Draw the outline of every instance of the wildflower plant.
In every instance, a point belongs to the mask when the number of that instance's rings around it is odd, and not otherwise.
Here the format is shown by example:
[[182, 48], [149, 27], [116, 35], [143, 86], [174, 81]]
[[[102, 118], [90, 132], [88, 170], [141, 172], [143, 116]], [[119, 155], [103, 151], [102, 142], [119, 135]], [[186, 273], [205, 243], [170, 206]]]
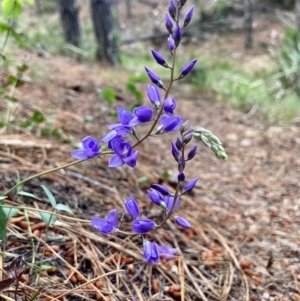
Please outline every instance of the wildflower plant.
[[[155, 182], [147, 192], [148, 200], [162, 210], [162, 220], [159, 222], [142, 215], [139, 205], [133, 196], [124, 196], [124, 211], [119, 213], [117, 209], [112, 209], [105, 218], [97, 217], [91, 217], [91, 224], [96, 230], [105, 235], [116, 235], [120, 232], [125, 233], [120, 229], [125, 214], [131, 219], [131, 226], [132, 234], [141, 236], [143, 243], [143, 253], [146, 263], [153, 264], [158, 262], [160, 257], [172, 258], [177, 250], [164, 244], [160, 246], [155, 242], [147, 239], [147, 234], [152, 231], [156, 231], [165, 225], [170, 218], [179, 226], [185, 228], [193, 227], [186, 218], [174, 213], [181, 201], [181, 196], [192, 191], [196, 185], [198, 178], [190, 179], [185, 174], [186, 165], [197, 156], [197, 145], [190, 145], [192, 141], [200, 141], [214, 152], [219, 159], [226, 160], [227, 155], [219, 139], [211, 132], [200, 126], [192, 126], [181, 115], [176, 114], [177, 104], [176, 99], [170, 94], [173, 84], [189, 74], [197, 62], [197, 58], [186, 63], [177, 75], [175, 71], [177, 52], [184, 34], [183, 29], [191, 22], [194, 9], [193, 5], [187, 11], [182, 21], [180, 18], [182, 9], [187, 0], [170, 0], [168, 10], [165, 14], [165, 25], [169, 35], [166, 45], [170, 53], [169, 57], [165, 58], [155, 50], [151, 50], [154, 61], [163, 68], [167, 68], [170, 74], [168, 83], [163, 82], [160, 76], [146, 66], [145, 69], [150, 81], [146, 92], [150, 105], [137, 107], [131, 112], [125, 108], [116, 107], [118, 123], [106, 125], [109, 131], [100, 141], [90, 136], [84, 138], [80, 149], [74, 150], [71, 154], [77, 161], [41, 173], [30, 177], [20, 182], [6, 192], [4, 196], [8, 195], [19, 186], [32, 179], [82, 162], [99, 156], [110, 155], [108, 162], [108, 168], [115, 168], [125, 164], [134, 169], [138, 161], [139, 151], [135, 149], [149, 137], [168, 134], [170, 132], [178, 132], [178, 137], [170, 144], [170, 153], [178, 167], [177, 184], [174, 191]], [[147, 133], [142, 138], [138, 134], [138, 127], [145, 124], [149, 126]]]

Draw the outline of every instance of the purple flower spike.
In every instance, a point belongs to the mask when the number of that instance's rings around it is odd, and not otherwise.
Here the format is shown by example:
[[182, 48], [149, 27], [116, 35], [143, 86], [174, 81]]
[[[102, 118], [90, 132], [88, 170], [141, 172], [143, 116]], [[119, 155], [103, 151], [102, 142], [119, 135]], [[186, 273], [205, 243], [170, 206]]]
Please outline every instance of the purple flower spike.
[[182, 193], [183, 194], [187, 192], [188, 192], [192, 191], [195, 186], [198, 179], [199, 178], [196, 178], [190, 181], [186, 184], [184, 185]]
[[193, 60], [186, 65], [181, 71], [178, 77], [178, 79], [180, 79], [186, 76], [193, 68], [197, 61], [197, 59], [195, 59]]
[[172, 55], [173, 55], [173, 52], [175, 48], [175, 42], [172, 36], [170, 35], [168, 39], [168, 47]]
[[144, 218], [140, 219], [138, 219], [133, 221], [132, 224], [132, 231], [138, 234], [145, 234], [150, 231], [154, 229], [156, 226], [155, 222], [150, 219]]
[[168, 97], [164, 100], [164, 109], [165, 113], [170, 114], [172, 115], [174, 110], [175, 110], [176, 106], [176, 102], [174, 98], [170, 96]]
[[135, 199], [131, 196], [132, 197], [128, 198], [124, 204], [126, 210], [129, 215], [134, 219], [138, 218], [140, 215], [140, 210], [138, 205]]
[[131, 167], [134, 168], [136, 165], [138, 155], [138, 151], [136, 151], [132, 152], [132, 147], [130, 143], [121, 139], [122, 138], [116, 138], [110, 141], [110, 145], [112, 149], [115, 153], [109, 160], [108, 166], [111, 167], [118, 167], [124, 164], [125, 163]]
[[165, 21], [165, 25], [169, 33], [172, 34], [173, 32], [173, 23], [169, 14], [167, 12], [166, 14]]
[[146, 66], [145, 69], [150, 79], [153, 83], [159, 87], [164, 89], [163, 83], [160, 77], [155, 73], [148, 68]]
[[160, 119], [160, 123], [157, 132], [159, 133], [163, 133], [168, 132], [175, 131], [179, 129], [182, 123], [182, 119], [181, 116], [176, 115], [172, 116], [169, 116], [165, 114], [166, 115], [162, 115]]
[[162, 196], [158, 191], [152, 188], [151, 188], [147, 190], [147, 193], [151, 201], [156, 205], [160, 206], [160, 205], [164, 198]]
[[194, 10], [194, 6], [192, 6], [186, 14], [184, 18], [184, 22], [183, 27], [186, 27], [190, 22], [192, 18]]
[[174, 158], [177, 162], [179, 158], [179, 154], [180, 154], [178, 149], [176, 145], [172, 142], [171, 145], [171, 150], [173, 158]]
[[175, 218], [175, 222], [180, 226], [184, 228], [191, 228], [191, 226], [189, 222], [184, 218], [179, 216], [175, 216], [177, 217], [173, 217]]
[[169, 3], [169, 7], [168, 9], [171, 16], [175, 21], [176, 17], [177, 8], [175, 3], [174, 0], [170, 0]]
[[97, 229], [100, 232], [104, 234], [112, 234], [118, 226], [118, 223], [117, 210], [115, 209], [109, 212], [106, 220], [102, 218], [98, 217], [92, 217], [91, 220], [92, 224], [96, 230]]
[[174, 33], [173, 38], [174, 36], [174, 41], [177, 48], [180, 43], [182, 36], [182, 34], [180, 26], [178, 25], [175, 30]]
[[92, 158], [99, 155], [100, 153], [99, 149], [100, 145], [100, 144], [95, 138], [88, 136], [82, 140], [82, 148], [71, 152], [71, 156], [76, 159], [80, 160], [84, 160]]
[[196, 154], [197, 150], [197, 145], [193, 146], [195, 147], [192, 147], [188, 154], [188, 156], [187, 160], [190, 160], [194, 158]]
[[185, 179], [185, 175], [182, 171], [181, 173], [179, 173], [177, 177], [179, 179], [177, 180], [183, 182]]
[[177, 250], [176, 248], [171, 248], [166, 245], [167, 244], [162, 244], [160, 248], [159, 249], [159, 255], [166, 258], [166, 259], [170, 259], [174, 258], [174, 254], [178, 251]]
[[139, 125], [137, 124], [145, 123], [153, 119], [153, 114], [154, 116], [153, 109], [146, 106], [138, 106], [140, 107], [136, 107], [133, 112], [136, 116], [131, 120], [129, 125], [132, 126]]
[[163, 56], [161, 54], [154, 50], [151, 50], [153, 56], [157, 63], [162, 66], [166, 68], [170, 68], [169, 67]]
[[[174, 201], [174, 197], [172, 196], [166, 196], [164, 200], [164, 201], [166, 205], [166, 209], [167, 207], [168, 211], [171, 211]], [[177, 197], [173, 210], [173, 211], [177, 209], [179, 205], [179, 197]]]
[[157, 263], [159, 260], [159, 252], [157, 244], [155, 243], [150, 242], [145, 240], [143, 244], [143, 254], [146, 261], [150, 264]]
[[166, 196], [170, 195], [169, 194], [169, 189], [162, 185], [158, 184], [153, 184], [152, 187], [163, 195]]
[[148, 85], [147, 93], [149, 100], [151, 103], [151, 104], [155, 106], [155, 108], [159, 108], [161, 103], [161, 97], [160, 92], [157, 86], [156, 85], [154, 86]]

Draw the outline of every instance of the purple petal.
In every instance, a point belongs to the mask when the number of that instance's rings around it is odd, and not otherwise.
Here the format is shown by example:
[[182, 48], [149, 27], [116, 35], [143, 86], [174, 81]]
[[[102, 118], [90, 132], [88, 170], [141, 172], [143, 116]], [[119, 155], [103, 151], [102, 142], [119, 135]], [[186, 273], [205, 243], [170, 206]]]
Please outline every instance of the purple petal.
[[116, 154], [114, 155], [110, 158], [108, 163], [108, 167], [113, 168], [119, 167], [120, 166], [124, 164], [123, 160], [117, 155]]
[[142, 219], [138, 219], [132, 222], [132, 231], [138, 234], [145, 234], [150, 231], [154, 229], [156, 225], [151, 219], [144, 218]]
[[120, 121], [122, 125], [128, 125], [130, 121], [134, 116], [127, 110], [123, 108], [119, 107], [117, 107], [117, 112], [119, 120]]
[[172, 55], [175, 48], [175, 42], [172, 36], [170, 35], [168, 39], [168, 47], [171, 53]]
[[108, 133], [102, 138], [101, 142], [105, 143], [108, 142], [117, 136], [117, 132], [114, 130]]
[[95, 138], [88, 136], [86, 137], [82, 140], [82, 145], [84, 150], [89, 151], [98, 152], [99, 148], [99, 143]]
[[168, 64], [166, 62], [164, 58], [161, 54], [154, 50], [151, 50], [153, 56], [157, 63], [162, 66], [168, 68]]
[[160, 92], [157, 86], [156, 85], [154, 86], [148, 85], [147, 93], [149, 101], [150, 101], [152, 105], [153, 105], [157, 108], [159, 108], [161, 100], [161, 97]]
[[163, 195], [165, 196], [169, 195], [169, 189], [162, 185], [158, 184], [153, 184], [152, 187]]
[[176, 47], [177, 46], [179, 45], [182, 37], [182, 34], [180, 26], [178, 25], [175, 30], [174, 32], [174, 36], [173, 36]]
[[184, 228], [191, 228], [191, 226], [189, 222], [184, 218], [179, 216], [176, 216], [175, 218], [175, 222], [180, 226]]
[[159, 255], [165, 257], [166, 259], [170, 259], [174, 258], [174, 254], [178, 251], [177, 250], [176, 248], [171, 248], [166, 245], [167, 244], [162, 244], [160, 248], [159, 249]]
[[194, 6], [192, 6], [186, 14], [184, 18], [184, 22], [183, 27], [186, 27], [190, 22], [192, 18], [194, 10]]
[[118, 227], [118, 222], [117, 209], [114, 209], [110, 211], [107, 216], [107, 222], [111, 225], [116, 228]]
[[176, 102], [174, 98], [170, 96], [168, 97], [164, 100], [164, 109], [165, 113], [169, 114], [173, 114], [174, 109], [175, 111], [176, 106]]
[[136, 107], [133, 112], [139, 120], [140, 121], [144, 123], [145, 122], [147, 122], [153, 119], [153, 109], [146, 106], [138, 106], [140, 107]]
[[92, 217], [91, 219], [92, 225], [93, 225], [95, 229], [104, 234], [112, 234], [114, 231], [115, 227], [114, 227], [110, 224], [104, 219], [99, 217]]
[[163, 83], [160, 77], [155, 73], [148, 68], [146, 66], [145, 69], [151, 81], [156, 85], [161, 88], [164, 88]]
[[[169, 210], [167, 211], [171, 211], [174, 200], [174, 197], [172, 196], [166, 196], [164, 200], [166, 205], [166, 208]], [[179, 197], [177, 197], [173, 210], [173, 211], [177, 209], [179, 205]]]
[[136, 201], [133, 197], [129, 197], [124, 204], [126, 210], [129, 215], [134, 219], [139, 217], [140, 215], [140, 210], [138, 205]]
[[131, 155], [123, 158], [123, 160], [126, 164], [132, 168], [134, 168], [136, 165], [138, 157], [138, 151], [134, 151]]
[[160, 193], [156, 190], [152, 188], [151, 188], [147, 190], [147, 193], [151, 201], [155, 204], [159, 206], [160, 206], [160, 204], [163, 200], [164, 199]]
[[165, 21], [165, 25], [169, 33], [172, 34], [173, 32], [173, 23], [169, 14], [167, 13], [166, 12]]
[[186, 76], [193, 68], [197, 61], [197, 59], [195, 59], [193, 60], [183, 67], [183, 68], [180, 73], [178, 77], [178, 79], [180, 79]]
[[195, 186], [198, 179], [199, 178], [195, 178], [193, 179], [186, 184], [184, 185], [182, 193], [184, 193], [192, 191], [192, 190]]
[[87, 155], [86, 151], [85, 151], [82, 149], [77, 149], [79, 150], [75, 150], [71, 152], [71, 156], [76, 159], [79, 160], [85, 160], [89, 158]]
[[157, 263], [159, 260], [159, 254], [158, 247], [156, 243], [152, 243], [148, 241], [145, 241], [144, 244], [143, 252], [145, 260], [150, 264]]

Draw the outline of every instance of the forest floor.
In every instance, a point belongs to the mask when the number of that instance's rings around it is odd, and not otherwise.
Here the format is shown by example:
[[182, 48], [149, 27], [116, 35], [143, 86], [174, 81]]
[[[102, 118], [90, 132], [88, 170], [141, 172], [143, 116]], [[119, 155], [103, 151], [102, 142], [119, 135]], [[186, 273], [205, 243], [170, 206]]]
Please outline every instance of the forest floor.
[[[188, 219], [194, 228], [185, 231], [170, 222], [162, 229], [147, 237], [159, 243], [165, 242], [178, 249], [177, 256], [171, 260], [162, 260], [159, 264], [151, 266], [145, 264], [141, 251], [141, 240], [135, 236], [104, 236], [94, 230], [89, 221], [91, 216], [105, 216], [109, 210], [117, 207], [121, 215], [124, 200], [131, 195], [135, 197], [143, 210], [143, 215], [159, 219], [160, 211], [149, 202], [146, 191], [153, 183], [161, 183], [173, 189], [177, 166], [171, 155], [170, 144], [176, 138], [175, 134], [164, 135], [146, 140], [139, 148], [140, 154], [137, 167], [133, 170], [125, 166], [115, 169], [107, 168], [108, 157], [99, 157], [28, 182], [22, 186], [22, 190], [34, 194], [44, 200], [43, 202], [12, 194], [4, 203], [28, 208], [30, 227], [26, 221], [26, 215], [22, 212], [8, 221], [8, 240], [6, 246], [7, 261], [17, 255], [26, 253], [25, 258], [27, 262], [41, 263], [45, 249], [44, 263], [55, 268], [43, 270], [39, 283], [41, 300], [130, 300], [135, 296], [140, 300], [271, 300], [300, 300], [300, 145], [299, 124], [269, 125], [258, 114], [250, 117], [217, 101], [213, 92], [197, 93], [187, 85], [176, 84], [172, 93], [179, 103], [176, 113], [189, 120], [191, 126], [199, 125], [210, 130], [221, 139], [228, 155], [228, 160], [224, 162], [218, 160], [211, 151], [201, 144], [196, 157], [187, 164], [186, 175], [188, 179], [199, 177], [198, 183], [192, 194], [182, 197], [178, 213]], [[1, 191], [5, 191], [16, 183], [16, 171], [20, 173], [22, 179], [37, 173], [72, 162], [70, 152], [77, 147], [71, 143], [63, 143], [58, 139], [42, 138], [40, 134], [41, 126], [37, 125], [30, 130], [15, 126], [25, 118], [30, 118], [34, 110], [41, 109], [53, 128], [61, 129], [66, 136], [72, 135], [75, 143], [89, 135], [101, 140], [106, 130], [106, 124], [115, 123], [115, 117], [111, 116], [113, 111], [104, 100], [99, 98], [98, 89], [109, 86], [117, 91], [117, 105], [128, 108], [135, 102], [125, 88], [129, 72], [121, 68], [111, 69], [89, 62], [80, 63], [65, 57], [42, 57], [30, 53], [30, 71], [40, 80], [28, 82], [14, 92], [15, 102], [12, 109], [13, 121], [0, 136], [0, 163]], [[59, 203], [67, 204], [74, 211], [76, 219], [67, 214], [61, 216], [46, 237], [46, 225], [42, 222], [36, 209], [49, 209], [40, 185], [45, 185], [51, 190]], [[26, 269], [19, 285], [32, 295], [36, 273]], [[250, 52], [249, 56], [253, 61], [253, 69], [266, 58], [260, 53]], [[5, 111], [7, 102], [1, 99], [0, 108]], [[247, 54], [243, 52], [244, 62], [250, 65]], [[146, 92], [146, 84], [138, 84], [141, 90]], [[124, 226], [128, 228], [130, 224], [125, 221]]]

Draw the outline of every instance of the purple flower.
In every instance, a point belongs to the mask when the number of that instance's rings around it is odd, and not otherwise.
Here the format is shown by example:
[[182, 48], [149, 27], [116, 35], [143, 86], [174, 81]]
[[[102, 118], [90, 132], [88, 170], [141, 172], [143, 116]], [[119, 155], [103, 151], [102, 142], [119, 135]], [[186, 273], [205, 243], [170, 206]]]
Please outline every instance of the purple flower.
[[159, 252], [157, 244], [155, 243], [150, 242], [145, 240], [143, 244], [143, 254], [146, 261], [150, 264], [157, 263], [159, 260]]
[[160, 248], [159, 249], [159, 255], [165, 257], [167, 259], [171, 259], [175, 256], [174, 255], [177, 251], [177, 249], [175, 248], [171, 248], [166, 245], [167, 244], [162, 244]]
[[186, 76], [193, 68], [197, 61], [197, 59], [195, 59], [193, 60], [186, 65], [181, 71], [178, 77], [178, 79], [180, 79]]
[[187, 160], [190, 160], [194, 158], [196, 154], [197, 150], [197, 145], [195, 145], [195, 146], [191, 148], [188, 154]]
[[146, 218], [143, 218], [135, 220], [132, 223], [132, 231], [138, 234], [145, 234], [150, 231], [154, 229], [156, 226], [155, 222], [150, 219]]
[[[169, 210], [167, 211], [171, 211], [174, 201], [174, 197], [172, 196], [166, 196], [164, 200], [166, 207]], [[176, 210], [178, 208], [179, 204], [179, 197], [177, 197], [175, 204], [172, 211]]]
[[160, 204], [163, 200], [164, 199], [160, 193], [156, 190], [152, 188], [151, 188], [147, 190], [147, 193], [151, 201], [155, 204], [159, 206], [160, 206]]
[[133, 112], [137, 116], [130, 121], [130, 125], [133, 126], [143, 123], [145, 123], [153, 119], [153, 114], [154, 116], [153, 109], [146, 106], [138, 106], [140, 107], [136, 107]]
[[169, 3], [169, 7], [168, 9], [171, 16], [175, 21], [176, 18], [176, 14], [177, 8], [175, 3], [174, 0], [170, 0]]
[[177, 217], [174, 217], [176, 223], [180, 226], [184, 228], [191, 228], [191, 226], [189, 222], [184, 218], [179, 216], [175, 216]]
[[98, 217], [92, 217], [91, 220], [92, 224], [96, 230], [97, 229], [100, 232], [104, 234], [112, 234], [118, 226], [118, 223], [117, 210], [115, 209], [109, 212], [106, 219], [105, 219]]
[[132, 196], [128, 198], [124, 204], [126, 210], [129, 215], [134, 219], [138, 218], [140, 215], [140, 210], [138, 205], [135, 199]]
[[172, 55], [173, 55], [173, 52], [175, 48], [175, 42], [172, 36], [170, 35], [168, 39], [168, 47]]
[[166, 14], [165, 21], [165, 25], [169, 33], [172, 34], [173, 32], [173, 23], [169, 14], [167, 12]]
[[184, 22], [183, 27], [186, 27], [190, 22], [192, 18], [194, 10], [194, 6], [192, 6], [186, 14], [184, 18]]
[[177, 177], [179, 179], [177, 180], [183, 182], [185, 179], [185, 175], [182, 171], [181, 173], [179, 173]]
[[173, 131], [175, 131], [179, 129], [182, 123], [182, 117], [177, 115], [169, 116], [165, 114], [161, 116], [158, 129], [157, 130], [158, 133], [163, 133]]
[[175, 30], [174, 33], [173, 37], [176, 46], [177, 48], [180, 43], [182, 36], [182, 34], [180, 26], [178, 25]]
[[77, 150], [72, 151], [71, 154], [72, 157], [79, 160], [84, 160], [92, 158], [99, 155], [100, 153], [99, 149], [100, 145], [100, 144], [95, 138], [88, 136], [82, 140], [82, 148]]
[[170, 114], [172, 115], [174, 110], [175, 110], [176, 106], [176, 102], [174, 98], [170, 96], [168, 97], [164, 100], [164, 109], [165, 113]]
[[198, 179], [199, 178], [194, 178], [194, 179], [185, 184], [183, 188], [182, 194], [184, 194], [184, 193], [192, 191], [195, 186]]
[[178, 149], [176, 145], [172, 142], [171, 145], [171, 152], [173, 157], [177, 162], [179, 158], [179, 154], [180, 154]]
[[159, 108], [160, 106], [161, 101], [161, 97], [160, 92], [157, 86], [156, 85], [154, 86], [148, 85], [147, 93], [149, 100], [151, 103], [151, 104], [155, 106], [155, 108]]
[[116, 138], [112, 140], [111, 141], [111, 146], [112, 150], [116, 153], [109, 159], [108, 167], [118, 167], [124, 164], [125, 163], [129, 166], [133, 168], [136, 166], [137, 159], [138, 155], [138, 151], [132, 151], [132, 147], [130, 143], [121, 139], [122, 138]]
[[148, 68], [146, 66], [145, 69], [150, 79], [153, 83], [159, 87], [164, 89], [163, 83], [160, 77], [155, 73]]
[[162, 185], [158, 184], [153, 184], [152, 187], [163, 195], [165, 196], [169, 195], [169, 189]]
[[169, 67], [163, 56], [161, 54], [154, 50], [151, 50], [153, 56], [157, 63], [162, 66], [166, 68], [170, 68]]

